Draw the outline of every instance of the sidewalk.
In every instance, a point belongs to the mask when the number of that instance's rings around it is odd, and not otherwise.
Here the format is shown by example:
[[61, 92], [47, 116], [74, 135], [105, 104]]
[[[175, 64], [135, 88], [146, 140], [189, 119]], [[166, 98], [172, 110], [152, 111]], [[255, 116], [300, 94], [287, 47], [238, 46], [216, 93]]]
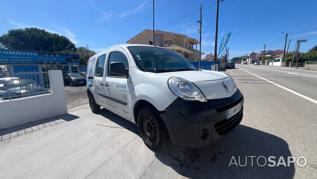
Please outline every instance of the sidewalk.
[[[117, 116], [105, 110], [102, 111], [101, 115], [96, 115], [90, 112], [88, 105], [85, 105], [70, 109], [70, 114], [65, 116], [43, 121], [36, 124], [30, 124], [17, 128], [1, 131], [0, 156], [0, 178], [39, 178], [43, 179], [48, 178], [138, 178], [142, 176], [147, 179], [147, 173], [157, 177], [166, 175], [164, 178], [175, 178], [179, 175], [172, 169], [165, 165], [161, 165], [153, 152], [148, 149], [138, 135], [136, 126]], [[160, 170], [159, 174], [153, 171]]]
[[32, 179], [61, 178], [98, 178], [102, 179], [107, 178], [207, 178], [230, 178], [238, 176], [242, 178], [249, 177], [254, 178], [258, 177], [269, 178], [276, 176], [280, 178], [293, 178], [295, 169], [291, 167], [285, 168], [254, 167], [248, 166], [243, 168], [235, 167], [227, 167], [232, 156], [244, 156], [252, 154], [258, 155], [266, 153], [276, 156], [290, 156], [291, 154], [285, 141], [278, 137], [244, 125], [240, 125], [233, 131], [209, 147], [195, 150], [170, 145], [164, 150], [158, 153], [154, 153], [147, 148], [139, 136], [135, 125], [105, 110], [99, 115], [91, 113], [88, 104], [70, 109], [68, 115], [23, 126], [13, 129], [9, 129], [0, 133], [2, 140], [0, 144], [0, 178], [28, 178]]

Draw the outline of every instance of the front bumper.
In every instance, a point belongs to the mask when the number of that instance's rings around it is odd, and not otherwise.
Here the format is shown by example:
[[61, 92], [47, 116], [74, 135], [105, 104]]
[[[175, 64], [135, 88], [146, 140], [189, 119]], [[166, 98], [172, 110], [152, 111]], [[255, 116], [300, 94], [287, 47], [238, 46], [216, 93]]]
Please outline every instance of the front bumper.
[[178, 145], [195, 148], [206, 146], [210, 144], [214, 141], [220, 137], [233, 129], [241, 122], [243, 115], [243, 109], [235, 115], [229, 119], [226, 119], [226, 111], [233, 107], [241, 102], [243, 105], [243, 96], [241, 92], [237, 90], [234, 95], [228, 98], [209, 100], [205, 103], [199, 102], [190, 102], [179, 99], [175, 100], [165, 111], [160, 114], [166, 126], [169, 136], [171, 143]]

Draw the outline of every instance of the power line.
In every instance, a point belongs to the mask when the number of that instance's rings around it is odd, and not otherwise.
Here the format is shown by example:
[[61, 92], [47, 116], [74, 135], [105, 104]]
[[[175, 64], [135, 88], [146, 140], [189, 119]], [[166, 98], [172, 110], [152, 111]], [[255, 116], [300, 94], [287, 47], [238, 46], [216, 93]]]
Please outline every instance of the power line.
[[307, 29], [295, 32], [290, 33], [290, 35], [292, 35], [302, 33], [311, 31], [316, 30], [317, 30], [317, 27], [315, 27], [313, 28]]
[[[198, 11], [196, 11], [188, 14], [184, 16], [170, 21], [162, 25], [162, 27], [165, 27], [175, 23], [176, 22], [180, 22], [182, 20], [189, 19], [189, 17], [197, 17], [198, 14], [200, 14], [200, 10]], [[212, 7], [212, 5], [216, 2], [214, 1], [212, 2], [210, 2], [212, 3], [206, 6], [202, 9], [203, 11], [208, 9]]]

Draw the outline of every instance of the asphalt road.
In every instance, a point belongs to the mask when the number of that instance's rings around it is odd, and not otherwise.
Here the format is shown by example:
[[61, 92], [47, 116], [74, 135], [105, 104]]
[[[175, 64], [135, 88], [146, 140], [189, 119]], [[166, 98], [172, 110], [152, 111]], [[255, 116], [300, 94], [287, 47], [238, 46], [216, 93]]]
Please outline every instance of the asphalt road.
[[304, 156], [307, 158], [307, 166], [302, 168], [295, 165], [294, 171], [297, 178], [316, 178], [317, 172], [317, 134], [316, 130], [317, 124], [317, 72], [297, 70], [285, 68], [278, 68], [261, 66], [247, 65], [242, 66], [236, 66], [240, 69], [230, 70], [228, 74], [232, 75], [239, 87], [243, 92], [245, 96], [245, 117], [242, 124], [246, 125], [261, 131], [264, 131], [281, 139], [288, 145], [290, 155], [295, 157]]
[[[245, 97], [244, 117], [240, 126], [208, 147], [201, 149], [194, 150], [173, 146], [169, 146], [164, 152], [154, 153], [147, 149], [138, 135], [136, 127], [125, 120], [105, 110], [99, 115], [91, 113], [87, 104], [69, 109], [70, 114], [61, 118], [1, 132], [0, 153], [0, 178], [290, 178], [317, 178], [317, 139], [316, 132], [317, 106], [314, 102], [317, 89], [315, 76], [315, 72], [293, 71], [289, 73], [287, 69], [261, 67], [257, 66], [238, 66], [239, 69], [234, 69], [226, 71], [234, 78]], [[304, 156], [307, 160], [307, 164], [303, 167], [291, 163], [288, 167], [281, 165], [277, 167], [263, 166], [265, 158], [272, 157], [278, 158], [299, 157]], [[233, 157], [239, 162], [238, 166], [230, 164]], [[261, 160], [251, 162], [250, 157], [254, 157]], [[72, 104], [77, 104], [74, 96]], [[79, 88], [75, 88], [81, 93]]]
[[70, 109], [81, 105], [88, 104], [88, 100], [86, 92], [86, 86], [76, 86], [74, 87], [68, 86], [65, 87], [65, 92], [67, 104], [68, 109]]

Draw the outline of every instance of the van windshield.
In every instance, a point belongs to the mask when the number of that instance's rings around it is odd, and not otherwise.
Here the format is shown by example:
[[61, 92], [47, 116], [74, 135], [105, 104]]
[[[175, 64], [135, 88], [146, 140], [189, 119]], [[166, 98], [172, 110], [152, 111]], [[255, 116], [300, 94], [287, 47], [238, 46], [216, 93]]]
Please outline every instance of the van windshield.
[[139, 68], [139, 69], [143, 71], [159, 73], [162, 72], [187, 71], [189, 71], [196, 70], [194, 66], [184, 57], [178, 54], [177, 53], [167, 49], [157, 47], [139, 46], [130, 46], [128, 48], [131, 53], [133, 57], [135, 62]]

